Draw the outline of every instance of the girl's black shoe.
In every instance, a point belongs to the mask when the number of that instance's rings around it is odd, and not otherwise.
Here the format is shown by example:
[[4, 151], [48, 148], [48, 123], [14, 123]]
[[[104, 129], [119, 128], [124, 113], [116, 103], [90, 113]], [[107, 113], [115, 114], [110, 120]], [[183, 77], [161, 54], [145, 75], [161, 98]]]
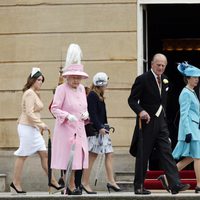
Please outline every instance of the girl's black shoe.
[[110, 189], [114, 190], [116, 192], [120, 192], [121, 190], [121, 188], [118, 188], [113, 185], [112, 185], [109, 183], [107, 183], [107, 188], [110, 194]]
[[82, 184], [81, 187], [82, 191], [83, 190], [88, 194], [97, 194], [97, 192], [92, 191], [88, 191]]
[[13, 183], [13, 181], [10, 185], [10, 190], [12, 194], [26, 194], [26, 191], [19, 191], [15, 186]]
[[200, 187], [196, 186], [195, 189], [195, 193], [200, 193]]

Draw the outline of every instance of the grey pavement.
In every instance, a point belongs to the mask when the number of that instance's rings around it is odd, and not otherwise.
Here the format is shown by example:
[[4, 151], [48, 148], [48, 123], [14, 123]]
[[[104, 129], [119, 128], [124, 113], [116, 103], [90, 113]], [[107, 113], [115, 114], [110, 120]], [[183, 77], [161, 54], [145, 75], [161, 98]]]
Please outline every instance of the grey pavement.
[[58, 199], [68, 199], [68, 200], [72, 199], [87, 200], [85, 199], [99, 200], [103, 199], [116, 200], [140, 200], [138, 199], [147, 200], [166, 200], [171, 199], [176, 200], [199, 200], [200, 198], [200, 193], [195, 195], [194, 190], [189, 190], [185, 192], [182, 192], [178, 194], [174, 195], [172, 195], [168, 193], [163, 190], [151, 190], [152, 194], [150, 195], [135, 195], [134, 192], [117, 192], [109, 193], [104, 191], [102, 192], [98, 192], [98, 194], [96, 195], [89, 195], [84, 193], [84, 194], [79, 196], [75, 196], [61, 195], [60, 193], [52, 194], [48, 194], [48, 192], [29, 192], [28, 191], [26, 195], [12, 195], [8, 192], [4, 192], [0, 193], [0, 199], [10, 200], [17, 199], [24, 199], [28, 200], [39, 199], [45, 200]]

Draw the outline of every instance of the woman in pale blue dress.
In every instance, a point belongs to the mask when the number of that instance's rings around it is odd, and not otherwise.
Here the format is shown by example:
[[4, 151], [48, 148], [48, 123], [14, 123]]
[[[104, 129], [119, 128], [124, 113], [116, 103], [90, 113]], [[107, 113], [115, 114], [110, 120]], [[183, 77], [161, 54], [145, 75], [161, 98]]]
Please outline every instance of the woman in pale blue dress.
[[[178, 141], [176, 146], [173, 152], [173, 157], [178, 160], [181, 159], [177, 164], [178, 171], [180, 171], [186, 167], [189, 164], [194, 161], [194, 169], [196, 177], [197, 183], [195, 190], [195, 194], [200, 192], [200, 123], [199, 125], [200, 119], [200, 103], [198, 98], [194, 90], [194, 88], [198, 85], [200, 74], [200, 69], [188, 64], [189, 63], [185, 62], [178, 65], [178, 69], [180, 73], [184, 76], [184, 80], [186, 84], [181, 93], [179, 97], [180, 111], [180, 117], [178, 135]], [[157, 178], [161, 181], [164, 188], [170, 193], [170, 190], [167, 179], [165, 175], [162, 175]]]
[[195, 193], [200, 193], [200, 128], [199, 124], [200, 120], [200, 103], [198, 98], [195, 93], [194, 88], [198, 85], [200, 74], [200, 69], [186, 63], [182, 63], [178, 65], [178, 70], [183, 74], [186, 85], [183, 89], [179, 97], [180, 111], [180, 116], [178, 136], [178, 142], [173, 152], [174, 159], [178, 159], [183, 158], [182, 160], [177, 163], [177, 166], [179, 171], [186, 167], [189, 164], [194, 161], [194, 169], [197, 181], [197, 184], [195, 189]]

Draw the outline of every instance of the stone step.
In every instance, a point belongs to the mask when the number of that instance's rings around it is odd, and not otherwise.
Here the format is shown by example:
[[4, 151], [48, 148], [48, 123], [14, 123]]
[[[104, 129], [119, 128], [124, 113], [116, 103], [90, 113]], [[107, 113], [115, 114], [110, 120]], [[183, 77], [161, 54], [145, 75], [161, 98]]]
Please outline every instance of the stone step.
[[6, 174], [0, 174], [0, 192], [5, 192], [6, 186]]
[[[153, 190], [164, 190], [164, 189], [160, 181], [159, 180], [151, 179], [145, 179], [144, 186], [146, 189]], [[133, 192], [134, 190], [133, 181], [117, 181], [117, 183], [121, 189], [125, 192]], [[190, 189], [188, 190], [194, 190], [194, 189], [196, 186], [196, 179], [181, 179], [181, 182], [185, 184], [190, 184]]]
[[115, 180], [118, 181], [130, 181], [131, 182], [132, 181], [133, 183], [134, 173], [134, 172], [119, 171], [118, 171], [116, 172], [115, 173]]
[[[119, 171], [115, 172], [115, 175], [116, 181], [132, 181], [134, 177], [134, 172], [128, 171]], [[195, 174], [193, 170], [182, 170], [184, 171], [180, 171], [179, 176], [180, 174], [181, 180], [187, 179], [191, 179], [192, 180], [196, 179]], [[161, 174], [165, 174], [164, 173], [163, 171], [147, 171], [146, 178], [147, 179], [157, 179]]]
[[132, 181], [118, 181], [116, 182], [121, 189], [123, 190], [121, 191], [128, 192], [133, 192], [134, 191], [133, 182], [134, 181], [130, 182]]
[[[132, 192], [134, 188], [133, 187], [134, 172], [126, 171], [119, 171], [115, 173], [115, 178], [117, 182], [117, 183], [121, 188], [123, 191]], [[160, 181], [157, 180], [157, 178], [160, 174], [164, 174], [163, 173], [162, 171], [148, 171], [147, 173], [147, 177], [145, 180], [144, 186], [146, 189], [155, 190], [164, 190], [162, 185]], [[182, 177], [181, 182], [183, 183], [190, 184], [191, 186], [190, 190], [194, 190], [194, 189], [196, 185], [196, 180], [194, 176], [194, 171], [181, 171], [180, 173], [181, 179]]]
[[[22, 187], [24, 190], [32, 192], [36, 191], [40, 191], [40, 192], [49, 190], [48, 189], [48, 180], [47, 176], [45, 176], [44, 172], [41, 166], [41, 162], [39, 157], [36, 153], [29, 159], [27, 159], [26, 163], [23, 170]], [[134, 171], [134, 159], [127, 153], [128, 151], [125, 147], [123, 150], [120, 146], [120, 148], [115, 148], [114, 146], [113, 163], [113, 171]], [[9, 186], [12, 181], [13, 173], [13, 168], [15, 161], [16, 157], [12, 154], [14, 150], [0, 150], [0, 167], [1, 173], [6, 172], [7, 175], [6, 180], [6, 192], [10, 191], [9, 190]], [[101, 191], [105, 190], [106, 188], [107, 179], [106, 174], [105, 168], [103, 165], [100, 171], [100, 175], [98, 179], [98, 182], [96, 187], [94, 187], [94, 181], [96, 176], [98, 165], [98, 159], [100, 158], [97, 158], [92, 169], [90, 179], [91, 186], [94, 190]], [[58, 180], [60, 177], [60, 170], [54, 170], [54, 174]]]

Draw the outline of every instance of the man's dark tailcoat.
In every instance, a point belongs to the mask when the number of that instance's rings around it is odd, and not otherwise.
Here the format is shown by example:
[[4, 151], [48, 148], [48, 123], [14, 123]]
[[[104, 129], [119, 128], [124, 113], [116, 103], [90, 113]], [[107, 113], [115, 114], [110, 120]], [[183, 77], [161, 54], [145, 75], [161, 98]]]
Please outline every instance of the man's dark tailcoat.
[[[174, 160], [171, 153], [171, 148], [169, 140], [169, 133], [166, 121], [165, 115], [167, 96], [167, 92], [169, 88], [167, 81], [167, 77], [163, 74], [161, 77], [162, 88], [160, 93], [156, 79], [151, 70], [142, 75], [138, 76], [135, 81], [132, 87], [130, 97], [129, 95], [128, 102], [130, 107], [137, 115], [136, 125], [133, 137], [131, 144], [130, 151], [131, 155], [136, 157], [135, 173], [135, 177], [134, 184], [135, 188], [139, 188], [143, 182], [146, 174], [147, 166], [150, 155], [154, 147], [158, 148], [159, 153], [159, 157], [168, 179], [170, 186], [172, 187], [180, 182], [177, 168]], [[138, 117], [139, 113], [144, 110], [149, 114], [151, 118], [148, 124], [143, 120], [142, 123], [143, 145], [143, 163], [140, 162], [139, 153], [139, 148], [141, 148], [138, 144], [139, 133], [138, 122]], [[161, 104], [163, 108], [162, 111], [158, 117], [155, 115], [158, 110]], [[141, 170], [143, 167], [143, 176]]]

